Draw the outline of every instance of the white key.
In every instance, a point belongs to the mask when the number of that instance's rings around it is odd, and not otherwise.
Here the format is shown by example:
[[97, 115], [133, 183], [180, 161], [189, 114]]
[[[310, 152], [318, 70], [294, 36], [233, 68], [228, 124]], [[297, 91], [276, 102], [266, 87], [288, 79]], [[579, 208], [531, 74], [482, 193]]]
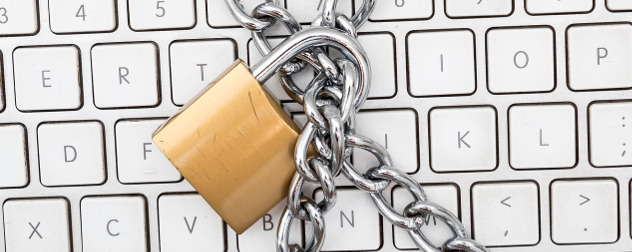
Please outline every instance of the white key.
[[590, 12], [593, 8], [594, 5], [593, 0], [560, 0], [556, 1], [546, 0], [526, 0], [525, 4], [526, 9], [529, 14], [552, 14], [569, 13], [573, 13]]
[[[276, 74], [263, 84], [264, 87], [273, 98], [278, 101], [286, 101], [291, 99], [284, 90], [277, 74]], [[314, 77], [313, 69], [308, 66], [300, 72], [292, 76], [292, 78], [298, 87], [304, 90]], [[262, 57], [261, 55], [252, 41], [248, 42], [249, 64], [253, 65], [260, 61]], [[278, 45], [284, 39], [277, 38], [269, 40], [272, 46]]]
[[498, 16], [506, 16], [511, 14], [513, 10], [513, 0], [446, 0], [446, 14], [450, 17], [475, 17]]
[[[362, 191], [354, 189], [337, 189], [337, 200], [335, 205], [324, 217], [325, 224], [326, 241], [322, 247], [322, 251], [368, 251], [377, 250], [382, 243], [380, 219], [381, 218], [368, 194]], [[311, 224], [305, 224], [306, 237], [311, 237], [313, 231]], [[323, 198], [322, 190], [317, 190], [314, 195], [317, 202]]]
[[118, 108], [131, 107], [154, 106], [159, 102], [158, 93], [158, 71], [157, 66], [158, 62], [156, 45], [152, 43], [131, 43], [124, 44], [96, 45], [92, 50], [93, 77], [94, 87], [95, 105], [100, 108]]
[[3, 207], [4, 215], [4, 230], [6, 245], [6, 251], [10, 252], [17, 251], [38, 251], [67, 252], [71, 252], [70, 233], [69, 228], [70, 224], [68, 219], [69, 213], [68, 201], [60, 198], [50, 198], [48, 199], [39, 199], [9, 200], [5, 202]]
[[590, 149], [590, 160], [593, 165], [601, 167], [610, 166], [628, 166], [632, 165], [632, 102], [621, 102], [617, 103], [598, 103], [591, 105], [589, 109]]
[[0, 159], [2, 162], [0, 165], [0, 188], [13, 187], [19, 187], [26, 186], [28, 182], [27, 163], [26, 133], [23, 125], [0, 125], [0, 152]]
[[408, 56], [408, 67], [410, 91], [412, 95], [420, 96], [470, 94], [476, 90], [474, 51], [474, 37], [472, 31], [460, 31], [428, 32], [411, 33], [407, 38]]
[[[417, 171], [418, 167], [417, 132], [417, 121], [415, 113], [410, 110], [398, 110], [396, 111], [381, 111], [361, 112], [356, 116], [357, 133], [372, 139], [387, 149], [391, 154], [394, 167], [405, 172], [410, 173]], [[359, 167], [371, 168], [379, 165], [377, 159], [370, 153], [359, 149], [355, 149], [353, 155], [353, 164]]]
[[[421, 19], [427, 19], [433, 16], [433, 0], [395, 0], [393, 1], [376, 1], [374, 9], [370, 16], [370, 21], [383, 21], [398, 20]], [[358, 7], [363, 3], [360, 1], [355, 3]]]
[[606, 0], [606, 5], [609, 10], [614, 11], [627, 11], [632, 10], [632, 1], [626, 0]]
[[618, 238], [619, 232], [618, 227], [619, 223], [618, 208], [618, 187], [616, 181], [604, 179], [597, 180], [554, 181], [551, 186], [551, 225], [552, 239], [555, 243], [562, 244], [593, 243], [608, 243], [615, 242]]
[[19, 48], [14, 51], [14, 64], [16, 95], [16, 104], [18, 109], [26, 111], [55, 110], [68, 109], [78, 109], [82, 106], [79, 61], [79, 53], [77, 47], [73, 46], [55, 46], [53, 47], [33, 47]]
[[105, 162], [103, 126], [98, 122], [73, 122], [69, 123], [50, 123], [42, 124], [38, 129], [38, 138], [40, 163], [40, 173], [42, 185], [50, 186], [75, 185], [89, 185], [100, 184], [105, 181]]
[[194, 0], [128, 0], [129, 11], [130, 27], [135, 30], [177, 29], [191, 28], [196, 24], [195, 12], [195, 4]]
[[[242, 234], [238, 235], [238, 250], [242, 252], [276, 251], [276, 233], [279, 220], [286, 205], [287, 200], [284, 199]], [[300, 222], [295, 219], [290, 232], [290, 244], [293, 243], [301, 244], [302, 232]]]
[[[318, 0], [286, 0], [286, 7], [289, 12], [301, 23], [310, 23], [314, 20], [317, 15], [321, 14], [324, 7], [324, 1]], [[336, 12], [345, 14], [348, 18], [352, 16], [352, 1], [339, 1], [336, 7]]]
[[632, 87], [632, 72], [627, 70], [632, 68], [632, 35], [632, 26], [629, 24], [611, 24], [607, 25], [573, 26], [567, 30], [568, 56], [567, 64], [569, 75], [569, 85], [572, 90], [590, 90], [620, 88], [628, 88]]
[[114, 0], [91, 1], [77, 0], [49, 0], [49, 11], [51, 30], [56, 33], [70, 33], [93, 32], [102, 32], [113, 31], [117, 26], [116, 6]]
[[159, 196], [159, 204], [160, 248], [160, 252], [177, 252], [181, 251], [200, 252], [215, 252], [224, 251], [224, 236], [222, 219], [218, 216], [203, 198], [197, 194], [172, 194]]
[[[231, 12], [226, 5], [225, 0], [206, 0], [207, 14], [208, 12], [207, 18], [208, 24], [213, 27], [231, 27], [240, 26], [232, 15]], [[239, 4], [243, 7], [245, 13], [251, 13], [254, 8], [260, 4], [265, 2], [265, 0], [239, 0]], [[284, 6], [283, 1], [280, 1], [280, 5], [283, 7]], [[198, 0], [203, 2], [204, 0]], [[294, 14], [293, 12], [290, 13]]]
[[511, 107], [509, 111], [509, 149], [510, 163], [513, 168], [520, 169], [555, 168], [568, 168], [573, 167], [576, 163], [577, 155], [576, 144], [576, 112], [574, 106], [567, 104], [560, 105], [520, 105]]
[[81, 200], [81, 229], [83, 241], [83, 251], [104, 252], [116, 251], [119, 252], [135, 252], [148, 251], [147, 247], [146, 218], [146, 203], [144, 198], [140, 196], [113, 196], [109, 197], [86, 197]]
[[468, 108], [443, 108], [433, 109], [430, 113], [429, 123], [430, 125], [430, 146], [431, 166], [434, 171], [441, 172], [466, 171], [481, 171], [492, 170], [497, 167], [497, 132], [496, 111], [490, 107], [470, 107]]
[[[452, 185], [424, 185], [422, 187], [426, 193], [430, 201], [444, 207], [453, 213], [455, 216], [459, 216], [459, 199], [457, 186]], [[424, 224], [421, 229], [428, 239], [434, 244], [442, 244], [453, 237], [453, 234], [450, 227], [438, 218], [427, 216], [424, 220]], [[408, 233], [405, 229], [394, 227], [394, 243], [395, 247], [401, 250], [414, 249], [418, 248], [410, 237]], [[393, 194], [393, 207], [399, 213], [403, 212], [404, 208], [413, 201], [412, 195], [405, 189], [399, 187], [394, 189]]]
[[118, 174], [119, 180], [123, 183], [173, 182], [181, 180], [181, 176], [177, 169], [173, 166], [160, 150], [155, 146], [151, 138], [153, 133], [165, 120], [130, 120], [116, 123], [116, 139]]
[[527, 28], [525, 29], [492, 29], [487, 33], [488, 75], [488, 87], [491, 92], [497, 93], [545, 92], [554, 90], [555, 85], [555, 77], [553, 31], [549, 28]]
[[0, 5], [0, 35], [22, 35], [33, 34], [37, 32], [39, 28], [38, 20], [39, 22], [36, 0], [4, 0]]
[[533, 245], [538, 243], [540, 239], [539, 220], [539, 211], [538, 186], [533, 182], [517, 182], [513, 183], [487, 183], [474, 185], [472, 189], [473, 233], [475, 239], [487, 246]]
[[394, 54], [395, 50], [394, 40], [391, 34], [366, 34], [364, 35], [359, 35], [358, 40], [365, 50], [366, 50], [369, 62], [375, 62], [372, 69], [372, 76], [371, 87], [369, 91], [369, 97], [373, 98], [382, 97], [389, 97], [394, 96], [396, 91], [395, 74], [395, 58]]
[[229, 40], [210, 40], [208, 41], [178, 42], [171, 44], [170, 49], [171, 79], [173, 102], [178, 105], [183, 105], [196, 95], [203, 88], [214, 80], [235, 60], [236, 54], [235, 44]]

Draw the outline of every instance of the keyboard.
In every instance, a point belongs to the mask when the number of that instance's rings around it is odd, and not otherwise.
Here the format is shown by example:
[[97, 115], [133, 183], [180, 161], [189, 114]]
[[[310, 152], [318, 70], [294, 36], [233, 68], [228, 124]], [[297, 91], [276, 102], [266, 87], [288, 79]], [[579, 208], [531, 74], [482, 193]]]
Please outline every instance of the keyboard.
[[[632, 0], [378, 0], [369, 21], [360, 29], [358, 38], [366, 51], [374, 74], [368, 101], [357, 117], [357, 131], [388, 148], [396, 167], [412, 175], [426, 191], [430, 200], [452, 210], [476, 239], [495, 251], [625, 251], [632, 248], [631, 201], [632, 141]], [[285, 202], [280, 203], [243, 234], [238, 235], [223, 222], [151, 142], [151, 133], [238, 57], [252, 65], [261, 58], [247, 31], [236, 24], [222, 0], [0, 0], [0, 150], [1, 252], [30, 251], [162, 251], [274, 251], [277, 223]], [[407, 251], [416, 248], [405, 231], [395, 228], [379, 215], [368, 196], [340, 176], [337, 205], [325, 216], [327, 233], [323, 251]], [[291, 101], [275, 77], [264, 85], [300, 126], [306, 122], [301, 106]], [[318, 0], [286, 0], [280, 2], [302, 23], [307, 25], [319, 12]], [[439, 219], [425, 218], [423, 229], [430, 240], [440, 245], [452, 233]], [[386, 196], [400, 212], [412, 198], [402, 188], [393, 188]], [[291, 238], [302, 245], [310, 236], [310, 225], [296, 222]], [[368, 152], [355, 151], [351, 159], [358, 168], [377, 164]], [[337, 10], [350, 15], [362, 0], [339, 1]], [[315, 74], [307, 69], [295, 76], [296, 82], [306, 84]], [[269, 32], [276, 44], [288, 33], [277, 26]], [[247, 11], [264, 1], [242, 0]], [[320, 190], [311, 186], [305, 193], [322, 198]]]

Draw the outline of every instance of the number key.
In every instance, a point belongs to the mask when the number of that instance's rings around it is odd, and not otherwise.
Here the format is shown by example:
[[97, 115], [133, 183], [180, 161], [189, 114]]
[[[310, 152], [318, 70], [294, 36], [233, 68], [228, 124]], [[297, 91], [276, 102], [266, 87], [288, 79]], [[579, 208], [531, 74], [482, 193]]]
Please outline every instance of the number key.
[[[370, 17], [370, 21], [384, 21], [397, 20], [420, 19], [429, 19], [433, 14], [433, 0], [383, 0], [381, 1], [376, 1], [376, 5]], [[357, 5], [361, 4], [362, 2], [355, 1]]]
[[513, 11], [513, 1], [509, 0], [446, 0], [446, 13], [450, 18], [478, 17], [501, 16], [506, 16], [510, 15]]
[[94, 32], [104, 32], [113, 31], [117, 25], [117, 21], [114, 0], [91, 1], [77, 0], [49, 0], [51, 30], [56, 33], [71, 33]]
[[129, 7], [130, 27], [135, 30], [148, 30], [171, 29], [184, 29], [193, 27], [196, 23], [195, 12], [195, 4], [194, 0], [154, 0], [150, 1], [146, 0], [129, 0], [128, 4]]
[[0, 35], [21, 35], [34, 34], [38, 29], [38, 21], [36, 0], [8, 0], [0, 2]]

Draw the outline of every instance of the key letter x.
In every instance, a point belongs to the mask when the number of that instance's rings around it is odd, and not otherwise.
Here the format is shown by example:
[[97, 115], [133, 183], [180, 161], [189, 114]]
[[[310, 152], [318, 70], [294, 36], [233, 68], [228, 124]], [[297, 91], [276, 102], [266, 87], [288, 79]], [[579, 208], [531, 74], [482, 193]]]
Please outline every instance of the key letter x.
[[40, 225], [40, 222], [38, 222], [34, 227], [33, 225], [30, 221], [29, 224], [32, 229], [32, 231], [29, 237], [30, 240], [32, 238], [34, 234], [37, 234], [41, 240], [43, 238], [39, 232], [37, 231], [39, 230], [37, 230]]

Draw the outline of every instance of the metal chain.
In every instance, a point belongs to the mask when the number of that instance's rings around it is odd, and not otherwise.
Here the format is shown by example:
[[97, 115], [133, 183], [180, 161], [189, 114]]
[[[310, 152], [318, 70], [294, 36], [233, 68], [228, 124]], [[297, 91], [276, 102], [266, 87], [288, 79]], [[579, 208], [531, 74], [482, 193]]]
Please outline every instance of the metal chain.
[[[277, 235], [277, 252], [287, 252], [320, 251], [325, 237], [325, 225], [323, 215], [333, 208], [337, 199], [334, 178], [342, 174], [358, 188], [368, 193], [381, 214], [396, 226], [407, 230], [412, 239], [421, 250], [427, 252], [486, 252], [486, 248], [470, 238], [465, 229], [457, 217], [445, 208], [429, 201], [422, 187], [407, 174], [393, 167], [391, 158], [386, 149], [369, 138], [356, 134], [355, 129], [355, 116], [367, 98], [370, 79], [362, 80], [359, 70], [360, 62], [355, 62], [346, 57], [331, 59], [326, 52], [326, 48], [315, 47], [302, 53], [283, 67], [280, 71], [280, 80], [285, 90], [292, 99], [303, 105], [308, 121], [301, 133], [295, 148], [295, 163], [297, 170], [290, 187], [286, 207], [279, 222], [279, 229]], [[235, 18], [241, 25], [251, 31], [254, 43], [262, 55], [268, 54], [272, 49], [264, 33], [278, 21], [292, 34], [301, 31], [302, 27], [285, 8], [279, 6], [275, 0], [268, 0], [254, 9], [250, 15], [244, 12], [237, 0], [226, 0], [227, 5]], [[359, 10], [350, 18], [336, 11], [337, 0], [321, 0], [322, 12], [312, 21], [312, 26], [321, 26], [341, 30], [351, 37], [357, 38], [357, 30], [368, 18], [375, 4], [375, 0], [365, 0]], [[435, 217], [444, 222], [449, 226], [454, 236], [438, 247], [430, 243], [420, 228], [427, 217]], [[297, 244], [290, 244], [289, 237], [293, 221], [297, 218], [311, 223], [313, 228], [312, 236], [305, 249]], [[384, 192], [395, 185], [405, 188], [415, 199], [406, 206], [402, 213], [398, 213], [384, 197]], [[350, 161], [351, 154], [355, 148], [367, 151], [375, 156], [379, 162], [378, 166], [370, 168], [363, 174], [359, 172]], [[317, 74], [304, 91], [296, 85], [291, 76], [304, 69], [307, 65], [311, 66]], [[303, 187], [306, 182], [319, 184], [324, 198], [319, 202], [302, 194]], [[315, 153], [310, 153], [310, 146], [315, 147]]]

